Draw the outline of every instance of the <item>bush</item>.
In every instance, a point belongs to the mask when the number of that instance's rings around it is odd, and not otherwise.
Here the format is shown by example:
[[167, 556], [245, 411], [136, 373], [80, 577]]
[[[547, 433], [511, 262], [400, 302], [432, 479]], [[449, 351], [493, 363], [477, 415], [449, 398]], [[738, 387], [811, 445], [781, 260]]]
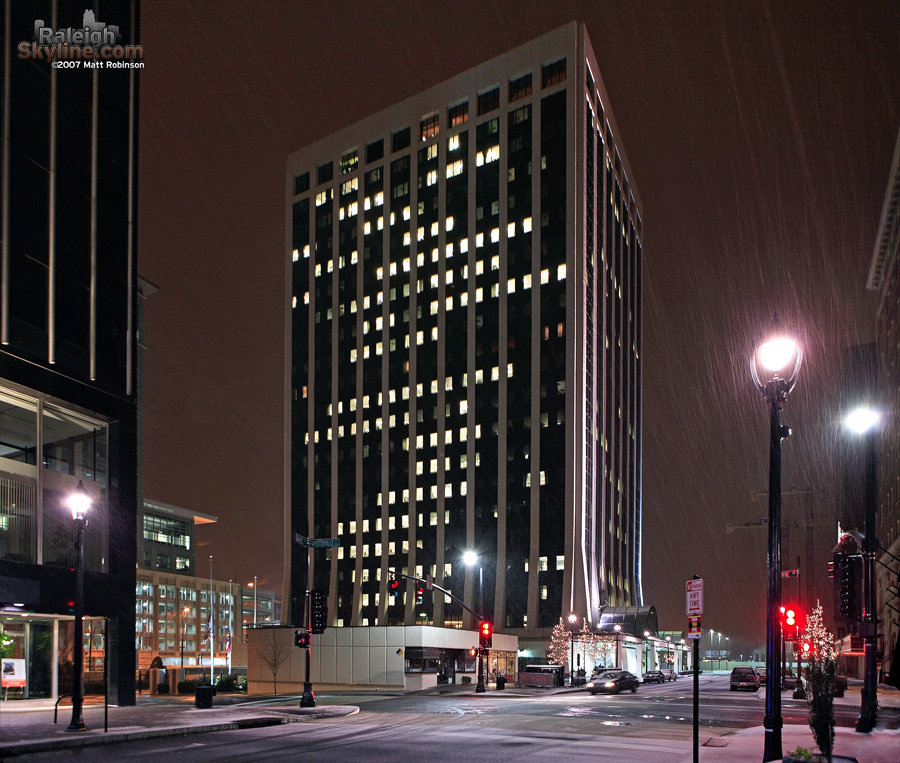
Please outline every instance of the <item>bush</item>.
[[219, 691], [227, 693], [246, 691], [246, 681], [245, 676], [237, 674], [231, 674], [222, 676], [217, 679], [216, 685]]
[[84, 683], [85, 689], [85, 694], [97, 695], [97, 694], [101, 695], [105, 694], [106, 687], [103, 681], [89, 681]]
[[470, 685], [472, 682], [472, 678], [469, 676], [462, 676], [462, 684], [466, 685]]
[[185, 680], [177, 682], [177, 692], [180, 694], [193, 694], [197, 686], [201, 683], [196, 680]]
[[159, 683], [157, 686], [157, 694], [169, 694], [169, 685], [166, 683]]

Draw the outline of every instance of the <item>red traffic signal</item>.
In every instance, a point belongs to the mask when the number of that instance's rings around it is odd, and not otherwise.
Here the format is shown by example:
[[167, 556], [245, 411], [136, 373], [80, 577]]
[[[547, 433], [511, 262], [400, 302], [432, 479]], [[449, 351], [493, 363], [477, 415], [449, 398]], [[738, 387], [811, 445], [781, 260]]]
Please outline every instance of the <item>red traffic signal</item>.
[[473, 647], [469, 649], [469, 656], [474, 657], [476, 656], [478, 651], [476, 647]]
[[811, 649], [811, 644], [807, 641], [803, 641], [802, 643], [802, 647], [801, 647], [803, 655], [807, 655], [810, 653]]
[[492, 645], [492, 624], [488, 621], [482, 621], [480, 627], [480, 632], [481, 644], [483, 648], [490, 648]]
[[787, 608], [785, 611], [785, 625], [790, 627], [796, 625], [796, 614], [795, 610], [791, 608]]

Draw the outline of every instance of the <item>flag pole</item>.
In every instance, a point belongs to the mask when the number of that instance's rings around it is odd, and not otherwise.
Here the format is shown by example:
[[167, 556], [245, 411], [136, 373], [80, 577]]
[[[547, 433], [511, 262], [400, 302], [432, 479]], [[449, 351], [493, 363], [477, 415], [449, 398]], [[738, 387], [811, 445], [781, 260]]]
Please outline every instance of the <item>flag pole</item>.
[[228, 647], [227, 651], [228, 671], [230, 676], [232, 673], [232, 657], [231, 653], [233, 646], [233, 629], [234, 611], [233, 588], [233, 580], [229, 580], [229, 624]]
[[213, 581], [213, 558], [210, 554], [210, 584], [209, 619], [210, 657], [210, 686], [214, 686], [214, 660], [215, 638], [214, 629], [215, 625], [214, 620], [214, 604]]

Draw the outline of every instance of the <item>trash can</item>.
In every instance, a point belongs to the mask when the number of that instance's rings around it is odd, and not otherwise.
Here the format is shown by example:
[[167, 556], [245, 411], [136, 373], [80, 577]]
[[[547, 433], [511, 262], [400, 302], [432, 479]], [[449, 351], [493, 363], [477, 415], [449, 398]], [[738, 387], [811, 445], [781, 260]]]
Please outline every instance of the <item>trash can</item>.
[[496, 686], [497, 690], [504, 690], [506, 682], [506, 676], [498, 676], [496, 680]]
[[199, 685], [195, 687], [195, 707], [199, 709], [210, 709], [213, 705], [213, 697], [216, 692], [216, 686], [203, 686]]

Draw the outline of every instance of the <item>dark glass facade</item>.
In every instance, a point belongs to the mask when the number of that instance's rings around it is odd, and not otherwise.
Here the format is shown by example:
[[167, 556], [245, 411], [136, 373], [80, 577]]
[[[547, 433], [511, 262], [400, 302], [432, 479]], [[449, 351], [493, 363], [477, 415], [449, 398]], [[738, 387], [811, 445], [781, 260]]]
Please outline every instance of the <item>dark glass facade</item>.
[[[74, 597], [74, 527], [63, 501], [81, 479], [94, 500], [86, 531], [85, 615], [110, 618], [109, 648], [111, 695], [118, 704], [134, 704], [134, 606], [137, 509], [136, 270], [135, 230], [138, 79], [136, 69], [104, 69], [91, 72], [50, 68], [49, 63], [10, 56], [1, 66], [6, 94], [2, 165], [0, 307], [0, 603], [64, 624]], [[85, 3], [6, 1], [4, 34], [14, 52], [17, 43], [33, 39], [36, 19], [59, 28], [82, 26]], [[101, 1], [92, 6], [96, 21], [118, 26], [125, 45], [138, 43], [138, 3]], [[16, 496], [29, 496], [25, 509]]]

